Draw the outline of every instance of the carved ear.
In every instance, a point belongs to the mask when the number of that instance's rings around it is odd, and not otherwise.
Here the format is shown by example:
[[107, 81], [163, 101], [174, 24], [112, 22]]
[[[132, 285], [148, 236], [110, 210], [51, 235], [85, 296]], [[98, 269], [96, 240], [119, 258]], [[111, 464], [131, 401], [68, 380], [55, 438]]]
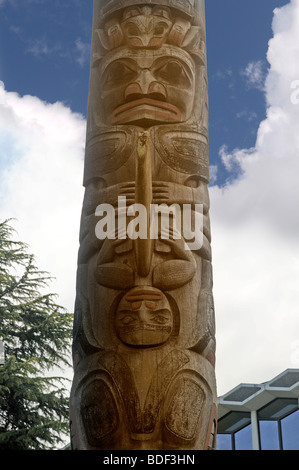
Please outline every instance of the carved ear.
[[104, 29], [97, 29], [96, 32], [98, 36], [99, 41], [96, 41], [100, 44], [101, 50], [102, 50], [106, 52], [109, 50], [109, 43], [107, 35]]
[[123, 32], [118, 20], [115, 18], [107, 22], [105, 26], [105, 31], [108, 38], [109, 46], [109, 50], [114, 49], [118, 47], [122, 44], [124, 37]]
[[99, 62], [109, 51], [118, 47], [123, 43], [124, 36], [120, 25], [117, 19], [112, 19], [106, 24], [104, 29], [97, 29], [96, 32], [97, 33], [96, 38], [97, 46], [93, 48], [98, 52], [95, 54], [93, 54], [92, 61], [92, 67], [94, 68], [98, 66]]
[[124, 37], [123, 32], [118, 20], [114, 18], [107, 22], [104, 29], [97, 29], [96, 31], [100, 40], [100, 44], [101, 48], [105, 50], [105, 52], [114, 49], [118, 47], [122, 44]]
[[201, 65], [205, 65], [205, 44], [202, 39], [201, 28], [197, 26], [192, 26], [189, 30], [184, 38], [184, 42], [180, 46], [194, 56], [194, 59]]
[[175, 21], [173, 26], [169, 34], [167, 43], [168, 42], [169, 43], [180, 47], [182, 44], [187, 33], [190, 28], [191, 27], [190, 22], [185, 19], [181, 18], [177, 18]]
[[99, 64], [100, 60], [106, 55], [109, 50], [109, 44], [107, 36], [104, 30], [102, 29], [96, 29], [95, 32], [96, 33], [93, 39], [94, 45], [92, 48], [92, 50], [97, 52], [93, 52], [91, 59], [91, 64], [92, 68], [96, 68]]

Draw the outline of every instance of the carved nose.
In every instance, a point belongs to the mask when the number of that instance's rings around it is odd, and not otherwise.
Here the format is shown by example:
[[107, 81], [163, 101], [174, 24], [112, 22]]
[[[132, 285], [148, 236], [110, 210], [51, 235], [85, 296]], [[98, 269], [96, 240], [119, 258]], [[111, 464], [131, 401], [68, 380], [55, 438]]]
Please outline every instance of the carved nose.
[[149, 310], [144, 306], [142, 306], [138, 312], [139, 319], [140, 323], [145, 324], [147, 324], [149, 320]]
[[[157, 99], [160, 99], [166, 100], [167, 96], [167, 92], [165, 87], [161, 84], [159, 82], [155, 82], [155, 81], [151, 83], [148, 90], [148, 94], [157, 96]], [[160, 95], [160, 98], [159, 97]]]
[[127, 102], [146, 96], [153, 99], [164, 101], [166, 101], [167, 96], [167, 92], [164, 86], [160, 83], [156, 81], [152, 81], [138, 80], [127, 87], [125, 91], [125, 101]]

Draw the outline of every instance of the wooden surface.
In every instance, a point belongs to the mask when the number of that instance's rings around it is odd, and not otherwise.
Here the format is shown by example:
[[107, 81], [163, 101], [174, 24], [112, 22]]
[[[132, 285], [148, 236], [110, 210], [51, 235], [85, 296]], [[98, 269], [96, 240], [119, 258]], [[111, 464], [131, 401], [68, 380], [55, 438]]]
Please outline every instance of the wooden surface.
[[[208, 101], [204, 2], [200, 0], [106, 1], [94, 0], [94, 12], [84, 180], [85, 192], [82, 211], [73, 343], [74, 377], [71, 395], [71, 428], [73, 449], [144, 450], [188, 449], [197, 450], [214, 448], [217, 422], [215, 368], [215, 324], [212, 288], [211, 239], [209, 217]], [[152, 237], [150, 216], [152, 208], [159, 208], [163, 204], [174, 209], [168, 213], [170, 227], [165, 231], [163, 215], [158, 212], [156, 237]], [[115, 211], [106, 237], [99, 238], [100, 216], [102, 208]], [[187, 205], [199, 240], [201, 245], [191, 245], [185, 230]], [[139, 226], [136, 220], [138, 204], [146, 209], [145, 217], [139, 214]], [[136, 236], [141, 234], [146, 222], [146, 237]]]

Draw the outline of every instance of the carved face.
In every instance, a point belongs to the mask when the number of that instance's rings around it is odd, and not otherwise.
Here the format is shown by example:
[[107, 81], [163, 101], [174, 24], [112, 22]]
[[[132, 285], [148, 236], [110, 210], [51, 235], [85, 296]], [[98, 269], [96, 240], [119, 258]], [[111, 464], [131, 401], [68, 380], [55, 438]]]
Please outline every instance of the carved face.
[[128, 345], [149, 347], [165, 343], [170, 336], [173, 328], [173, 316], [167, 299], [161, 291], [153, 288], [134, 288], [129, 293], [124, 296], [119, 305], [116, 314], [116, 330], [121, 341]]
[[189, 118], [192, 112], [193, 106], [195, 82], [195, 70], [194, 63], [187, 52], [173, 46], [165, 45], [155, 52], [144, 49], [132, 50], [125, 48], [120, 49], [105, 57], [101, 65], [102, 103], [107, 124], [113, 125], [124, 124], [135, 124], [146, 128], [156, 124], [166, 123], [183, 122]]

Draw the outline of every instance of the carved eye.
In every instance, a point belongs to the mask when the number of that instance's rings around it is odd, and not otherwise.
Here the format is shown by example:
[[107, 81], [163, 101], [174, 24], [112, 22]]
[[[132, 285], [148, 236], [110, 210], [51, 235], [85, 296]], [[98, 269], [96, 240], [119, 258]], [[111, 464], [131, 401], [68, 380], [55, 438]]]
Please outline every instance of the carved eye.
[[169, 323], [170, 317], [169, 311], [166, 309], [162, 310], [161, 310], [154, 312], [154, 314], [151, 319], [156, 323], [160, 324], [161, 325], [168, 323]]
[[126, 28], [127, 30], [127, 34], [130, 38], [131, 37], [139, 36], [140, 34], [139, 28], [133, 23], [129, 23]]
[[179, 62], [175, 60], [170, 60], [166, 63], [155, 72], [155, 76], [171, 84], [183, 85], [187, 85], [189, 82], [189, 78], [187, 74], [183, 65]]
[[136, 71], [130, 68], [129, 66], [122, 62], [115, 62], [110, 65], [106, 71], [106, 78], [104, 82], [104, 88], [111, 88], [119, 86], [124, 83], [131, 81], [136, 75]]
[[162, 36], [164, 34], [165, 30], [166, 29], [168, 25], [166, 23], [162, 22], [163, 23], [158, 23], [155, 27], [154, 32], [154, 36]]
[[127, 325], [133, 324], [136, 323], [136, 316], [129, 311], [128, 312], [124, 311], [123, 311], [119, 319], [122, 324], [126, 326]]

